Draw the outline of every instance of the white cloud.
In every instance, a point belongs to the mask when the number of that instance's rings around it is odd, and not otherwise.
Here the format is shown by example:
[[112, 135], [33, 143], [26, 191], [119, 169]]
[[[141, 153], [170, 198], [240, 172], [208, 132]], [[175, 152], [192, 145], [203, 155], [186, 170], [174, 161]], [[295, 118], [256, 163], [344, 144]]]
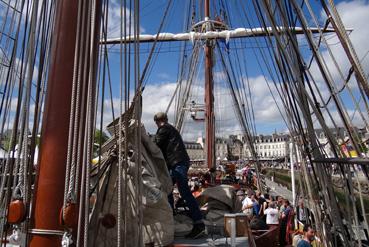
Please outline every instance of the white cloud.
[[[145, 125], [147, 131], [151, 133], [156, 133], [156, 126], [153, 120], [154, 114], [160, 111], [166, 112], [165, 111], [175, 89], [176, 85], [175, 83], [166, 83], [158, 85], [147, 85], [144, 90], [143, 94], [142, 121]], [[109, 99], [104, 100], [104, 108], [103, 123], [104, 129], [113, 119], [112, 112], [112, 108], [111, 104], [113, 103], [114, 112], [116, 119], [120, 114], [120, 98], [113, 98], [112, 101]], [[101, 113], [100, 106], [97, 113], [98, 125]], [[173, 120], [173, 116], [171, 113], [169, 116], [171, 122]], [[133, 95], [132, 91], [130, 95]]]
[[254, 110], [255, 114], [256, 122], [273, 123], [277, 123], [282, 121], [282, 119], [277, 106], [269, 90], [268, 84], [276, 98], [277, 103], [281, 105], [281, 101], [275, 89], [273, 82], [267, 81], [266, 83], [264, 77], [259, 76], [254, 78], [249, 78], [251, 88]]
[[169, 74], [164, 72], [160, 72], [162, 73], [158, 73], [157, 76], [159, 78], [165, 80], [169, 80], [171, 78]]
[[[369, 51], [369, 45], [366, 38], [369, 36], [369, 30], [366, 26], [369, 21], [369, 1], [358, 1], [347, 1], [337, 4], [337, 9], [346, 28], [352, 28], [353, 30], [349, 35], [351, 41], [359, 58], [362, 59], [366, 52]], [[340, 43], [338, 37], [331, 33], [327, 38], [329, 46], [345, 78], [351, 66], [343, 48]], [[338, 85], [342, 85], [342, 79], [339, 74], [330, 55], [327, 50], [322, 52], [323, 60], [326, 62], [334, 80]], [[365, 72], [369, 70], [369, 57], [367, 57], [362, 61], [362, 65]], [[321, 13], [321, 19], [327, 19], [325, 13]], [[318, 71], [316, 64], [312, 72]]]
[[[255, 115], [256, 125], [261, 123], [266, 124], [273, 124], [282, 122], [282, 118], [266, 84], [264, 77], [260, 76], [253, 78], [249, 78], [251, 86], [252, 96]], [[150, 85], [146, 86], [143, 96], [143, 109], [142, 120], [145, 125], [147, 130], [151, 133], [155, 133], [156, 127], [153, 121], [153, 115], [159, 111], [165, 111], [176, 87], [176, 83], [165, 83], [158, 85]], [[216, 130], [217, 134], [225, 135], [242, 133], [242, 129], [235, 112], [234, 103], [228, 88], [219, 86], [214, 89], [215, 103], [216, 128], [221, 128], [221, 132]], [[202, 135], [204, 136], [204, 122], [194, 122], [187, 113], [185, 120], [183, 135], [185, 140], [193, 140]], [[194, 94], [190, 97], [189, 102], [193, 100], [202, 105], [204, 101], [204, 87], [193, 85]], [[173, 122], [173, 111], [169, 111], [169, 120]], [[271, 81], [266, 83], [274, 90], [274, 86]], [[280, 103], [280, 101], [277, 97], [277, 102]]]
[[[176, 87], [176, 83], [165, 83], [158, 85], [147, 85], [144, 90], [143, 95], [143, 104], [142, 121], [145, 125], [147, 130], [151, 133], [156, 133], [156, 126], [153, 121], [153, 117], [155, 113], [160, 112], [165, 112], [167, 107], [174, 92]], [[169, 120], [172, 121], [173, 119], [173, 114], [171, 111], [169, 115]]]
[[[369, 5], [368, 1], [352, 1], [348, 2], [343, 2], [337, 5], [339, 11], [346, 26], [355, 30], [349, 35], [360, 58], [369, 50], [369, 46], [367, 40], [369, 36], [369, 29], [365, 28], [369, 20]], [[282, 119], [275, 103], [269, 91], [267, 82], [274, 91], [274, 84], [268, 80], [266, 83], [264, 77], [260, 76], [249, 78], [253, 102], [256, 124], [275, 123], [281, 123]], [[151, 133], [156, 132], [156, 127], [153, 121], [153, 115], [159, 111], [165, 111], [177, 84], [170, 82], [161, 84], [157, 85], [153, 84], [147, 85], [143, 94], [143, 109], [142, 120], [145, 125], [147, 130]], [[217, 125], [224, 129], [224, 133], [240, 132], [241, 129], [238, 123], [234, 112], [232, 99], [227, 89], [223, 87], [219, 87], [215, 93], [222, 97], [220, 104], [216, 103], [217, 111], [216, 109], [217, 118], [224, 120]], [[109, 13], [108, 37], [120, 37], [121, 13], [119, 1], [115, 0], [110, 2]], [[187, 115], [186, 122], [186, 139], [193, 140], [204, 132], [204, 123], [194, 123]], [[335, 44], [331, 48], [344, 73], [347, 73], [349, 66], [348, 60], [341, 46]], [[323, 57], [333, 74], [333, 78], [340, 82], [338, 73], [334, 69], [333, 61], [329, 57], [327, 51], [323, 51]], [[110, 100], [105, 100], [104, 122], [105, 127], [112, 119]], [[203, 103], [203, 87], [197, 86], [194, 90], [199, 92], [194, 99], [199, 103]], [[113, 101], [115, 112], [115, 116], [119, 117], [119, 107], [120, 103], [118, 98], [114, 98]], [[130, 10], [126, 8], [127, 14], [126, 19], [128, 27], [133, 28], [133, 23], [129, 18]], [[364, 71], [369, 71], [369, 55], [363, 62]], [[225, 77], [222, 72], [216, 72], [213, 77], [218, 80]], [[326, 99], [327, 91], [320, 80], [318, 82]], [[170, 79], [167, 73], [160, 73], [158, 77], [166, 80]], [[317, 71], [316, 67], [311, 70], [316, 78], [319, 78]], [[360, 124], [360, 119], [357, 118], [358, 114], [356, 113], [354, 123]], [[329, 43], [333, 44], [338, 40], [330, 38]], [[334, 118], [338, 119], [337, 111], [333, 111]], [[170, 112], [170, 120], [173, 121], [173, 113]], [[355, 111], [349, 110], [350, 117]], [[275, 93], [279, 105], [281, 101]], [[141, 26], [141, 32], [145, 32]], [[99, 112], [97, 115], [99, 119]]]
[[[351, 28], [354, 30], [348, 35], [359, 58], [364, 71], [368, 75], [369, 67], [369, 56], [363, 59], [369, 50], [369, 44], [367, 40], [369, 36], [369, 30], [366, 26], [369, 21], [369, 2], [360, 0], [356, 1], [345, 1], [336, 5], [337, 9], [346, 28]], [[343, 88], [344, 82], [348, 74], [351, 65], [343, 48], [338, 38], [335, 34], [330, 34], [325, 36], [327, 40], [332, 53], [337, 64], [343, 74], [343, 78], [340, 74], [331, 56], [325, 46], [321, 47], [322, 60], [326, 63], [328, 70], [332, 77], [333, 82], [337, 91]], [[318, 98], [319, 103], [322, 105], [327, 102], [330, 94], [329, 90], [324, 81], [316, 62], [313, 62], [310, 71], [317, 84], [318, 89], [313, 89], [318, 97], [318, 93], [322, 94], [323, 101]], [[353, 119], [352, 123], [357, 126], [361, 126], [364, 124], [358, 113], [353, 110], [354, 106], [354, 103], [346, 87], [339, 95], [344, 106], [347, 110], [349, 117]], [[329, 101], [328, 107], [335, 121], [339, 126], [343, 126], [341, 119], [339, 117], [336, 107], [332, 99]], [[357, 100], [359, 96], [358, 88], [355, 76], [352, 74], [349, 84], [354, 96]], [[332, 127], [332, 124], [328, 117], [326, 112], [323, 112], [328, 125]], [[321, 11], [321, 20], [325, 21], [327, 17], [325, 12]], [[365, 111], [361, 100], [360, 109]], [[364, 117], [368, 118], [367, 113]]]
[[[358, 113], [353, 110], [348, 110], [347, 112], [354, 126], [361, 128], [365, 127], [363, 122]], [[344, 126], [342, 122], [339, 114], [338, 111], [334, 110], [335, 111], [331, 111], [331, 113], [333, 120], [339, 126], [337, 127], [341, 127]], [[325, 123], [326, 123], [328, 127], [333, 128], [334, 126], [331, 120], [326, 113], [324, 114], [323, 114], [325, 118]]]
[[[21, 5], [19, 1], [13, 0], [9, 0], [11, 1], [1, 1], [0, 4], [0, 18], [4, 18], [7, 14], [8, 16], [13, 14], [13, 9], [20, 9], [20, 5]], [[5, 21], [5, 19], [2, 19], [0, 23], [1, 25], [2, 26]]]

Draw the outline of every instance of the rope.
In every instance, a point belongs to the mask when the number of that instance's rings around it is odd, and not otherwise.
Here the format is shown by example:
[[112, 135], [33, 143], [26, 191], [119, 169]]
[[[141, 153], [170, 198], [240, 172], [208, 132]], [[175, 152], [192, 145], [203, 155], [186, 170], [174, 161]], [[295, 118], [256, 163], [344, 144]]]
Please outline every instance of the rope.
[[[168, 0], [168, 3], [166, 8], [164, 12], [164, 14], [158, 29], [156, 37], [152, 46], [148, 57], [140, 78], [140, 83], [144, 84], [141, 86], [145, 88], [145, 84], [142, 83], [144, 80], [149, 66], [154, 52], [157, 44], [158, 39], [163, 27], [167, 16], [172, 3], [172, 0]], [[137, 36], [138, 38], [139, 32], [139, 26], [137, 31], [136, 29], [137, 34], [138, 32]]]
[[[334, 21], [333, 26], [335, 23], [337, 27], [336, 30], [339, 38], [344, 48], [346, 47], [349, 49], [345, 49], [345, 51], [355, 71], [355, 75], [357, 79], [358, 84], [361, 84], [361, 86], [365, 92], [367, 97], [369, 98], [369, 89], [368, 85], [369, 85], [362, 67], [351, 41], [348, 36], [346, 32], [342, 21], [340, 15], [339, 15], [334, 3], [332, 0], [328, 0], [330, 6], [333, 13]], [[326, 2], [322, 0], [320, 1], [324, 9], [328, 16], [330, 16], [330, 13], [325, 3]]]
[[[2, 176], [0, 190], [0, 197], [1, 211], [5, 213], [1, 215], [0, 229], [2, 240], [10, 226], [5, 226], [7, 208], [11, 199], [22, 199], [25, 204], [27, 213], [30, 212], [31, 191], [36, 140], [40, 119], [39, 114], [43, 99], [43, 92], [39, 90], [44, 81], [42, 79], [47, 70], [43, 65], [48, 63], [48, 57], [45, 53], [49, 50], [50, 36], [47, 30], [50, 26], [50, 20], [52, 20], [52, 5], [48, 8], [46, 2], [32, 1], [27, 2], [15, 0], [10, 4], [11, 1], [5, 2], [1, 2], [7, 5], [6, 14], [1, 17], [5, 17], [1, 29], [0, 38], [2, 57], [1, 55], [0, 80], [6, 82], [1, 86], [2, 96], [0, 109], [1, 127], [1, 132], [2, 140], [5, 129], [10, 130], [10, 119], [14, 120], [12, 126], [12, 133], [10, 139], [8, 154], [5, 166], [1, 168], [1, 172]], [[19, 225], [19, 229], [24, 233], [27, 233], [28, 222], [24, 222]], [[32, 137], [27, 133], [33, 116], [33, 126]], [[17, 96], [15, 109], [11, 109], [11, 102], [13, 96]], [[38, 74], [37, 83], [33, 83], [36, 74], [34, 69], [37, 65], [39, 69]], [[35, 102], [35, 111], [33, 114], [31, 102]], [[17, 156], [15, 154], [15, 147], [18, 142]], [[36, 91], [36, 99], [31, 95]], [[28, 240], [24, 239], [23, 244]], [[4, 60], [7, 64], [3, 64]], [[15, 111], [13, 115], [12, 110]]]
[[[77, 145], [72, 152], [73, 161], [72, 162], [73, 169], [70, 173], [74, 175], [70, 179], [69, 191], [79, 197], [79, 202], [78, 223], [76, 245], [81, 247], [83, 242], [85, 245], [85, 222], [84, 224], [85, 216], [84, 210], [89, 210], [85, 208], [85, 199], [86, 171], [86, 167], [90, 164], [84, 162], [86, 157], [82, 157], [82, 165], [81, 162], [81, 152], [85, 152], [86, 143], [82, 142], [85, 136], [83, 132], [82, 124], [87, 116], [81, 116], [77, 119], [75, 114], [74, 118], [75, 126], [74, 140]], [[76, 39], [76, 51], [79, 46], [78, 53], [75, 53], [75, 59], [78, 58], [78, 64], [75, 63], [77, 74], [77, 91], [76, 108], [74, 112], [78, 111], [78, 113], [73, 113], [79, 115], [86, 111], [85, 105], [80, 102], [85, 102], [86, 86], [85, 88], [81, 82], [82, 81], [86, 82], [87, 78], [87, 68], [86, 63], [88, 62], [89, 48], [90, 23], [91, 13], [91, 1], [89, 1], [80, 3], [78, 11], [78, 20], [77, 29], [79, 24], [82, 35]], [[79, 186], [79, 180], [81, 180], [81, 186]], [[87, 80], [87, 89], [89, 84]], [[79, 171], [81, 168], [81, 175]]]
[[[345, 88], [347, 88], [352, 100], [355, 105], [356, 108], [359, 109], [359, 107], [358, 103], [355, 98], [350, 86], [348, 84], [349, 81], [352, 73], [354, 72], [353, 67], [350, 68], [347, 78], [345, 79], [341, 69], [340, 68], [336, 59], [335, 58], [331, 49], [319, 26], [318, 21], [314, 13], [310, 4], [310, 1], [306, 1], [306, 5], [308, 9], [310, 14], [313, 18], [315, 25], [317, 26], [320, 33], [319, 44], [322, 39], [325, 44], [327, 49], [327, 50], [330, 56], [331, 57], [335, 67], [337, 70], [341, 78], [344, 82], [344, 84], [341, 89], [337, 91], [338, 93], [342, 92]], [[360, 111], [359, 111], [362, 119], [365, 123], [366, 127], [368, 124], [362, 112]], [[328, 18], [323, 30], [327, 28], [329, 23], [330, 23], [330, 19]], [[331, 96], [325, 104], [326, 106], [331, 98]], [[368, 111], [369, 113], [369, 108]]]
[[[69, 121], [68, 140], [68, 146], [66, 166], [66, 172], [64, 193], [63, 208], [65, 208], [67, 201], [75, 202], [76, 198], [74, 198], [73, 194], [74, 190], [73, 188], [75, 181], [75, 172], [76, 168], [75, 159], [75, 146], [78, 129], [78, 115], [76, 116], [79, 103], [80, 88], [79, 73], [79, 66], [76, 65], [79, 63], [79, 55], [81, 52], [80, 46], [82, 22], [81, 20], [82, 8], [82, 1], [80, 1], [78, 5], [78, 14], [76, 34], [75, 52], [73, 73], [71, 99], [71, 112]], [[63, 211], [63, 217], [65, 212]]]
[[[119, 116], [118, 143], [118, 176], [117, 187], [118, 185], [117, 194], [117, 201], [118, 199], [117, 206], [117, 247], [120, 247], [122, 244], [122, 239], [121, 232], [123, 231], [125, 237], [126, 235], [126, 224], [122, 224], [122, 176], [123, 176], [122, 171], [122, 163], [123, 159], [122, 154], [122, 123], [123, 105], [122, 101], [123, 95], [123, 71], [124, 71], [126, 75], [126, 68], [122, 70], [123, 64], [123, 57], [122, 59], [123, 52], [122, 50], [123, 44], [121, 40], [120, 47], [120, 52], [119, 56], [120, 68], [119, 80], [120, 82], [119, 86], [120, 96], [120, 102], [119, 106], [120, 112]], [[121, 0], [120, 9], [120, 16], [121, 20], [120, 25], [120, 36], [126, 38], [126, 10], [123, 16], [123, 8], [125, 11], [126, 1], [122, 2]], [[126, 210], [124, 210], [123, 214], [124, 219], [126, 219]], [[124, 241], [123, 246], [125, 246], [126, 241], [124, 236]], [[125, 50], [126, 52], [126, 46], [124, 46]], [[124, 26], [124, 32], [122, 31]], [[125, 62], [127, 61], [125, 56]], [[131, 20], [131, 18], [128, 19]]]

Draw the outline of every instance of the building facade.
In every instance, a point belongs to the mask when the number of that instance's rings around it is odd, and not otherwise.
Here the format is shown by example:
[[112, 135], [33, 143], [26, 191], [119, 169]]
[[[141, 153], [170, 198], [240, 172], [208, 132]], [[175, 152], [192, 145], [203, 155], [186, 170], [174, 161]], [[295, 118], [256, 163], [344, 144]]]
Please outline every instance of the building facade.
[[[289, 135], [283, 134], [273, 134], [271, 135], [260, 135], [255, 137], [255, 150], [258, 156], [261, 160], [266, 159], [264, 160], [283, 159], [289, 156], [289, 144], [290, 140]], [[253, 159], [250, 151], [249, 145], [245, 144], [244, 147], [244, 154], [245, 159]]]
[[246, 145], [239, 136], [231, 135], [227, 141], [228, 141], [227, 145], [228, 149], [228, 159], [231, 160], [239, 160], [244, 158], [245, 157], [244, 150], [244, 145]]
[[[254, 138], [255, 142], [255, 150], [259, 158], [263, 160], [282, 159], [288, 157], [289, 153], [289, 145], [290, 139], [288, 135], [284, 134], [275, 134], [271, 135], [259, 135]], [[221, 161], [230, 160], [228, 161], [246, 160], [253, 159], [247, 142], [245, 137], [241, 135], [231, 135], [227, 138], [216, 138], [215, 145], [215, 153], [217, 161]], [[186, 146], [189, 152], [191, 159], [199, 159], [199, 157], [203, 157], [205, 160], [204, 140], [200, 138], [196, 143], [187, 142], [188, 147]], [[196, 144], [201, 146], [201, 148], [198, 146], [193, 146]]]
[[[357, 157], [359, 156], [353, 147], [349, 137], [349, 134], [345, 128], [339, 127], [335, 129], [331, 128], [330, 131], [332, 136], [335, 140], [339, 146], [336, 150], [340, 150], [343, 153], [348, 157]], [[324, 155], [328, 158], [334, 158], [334, 151], [332, 147], [329, 142], [329, 140], [325, 132], [321, 129], [316, 129], [315, 132], [317, 138], [321, 149]], [[361, 153], [368, 153], [368, 145], [369, 139], [368, 133], [365, 128], [360, 129], [355, 127], [354, 129], [358, 135], [358, 139], [357, 142], [362, 144], [361, 147]]]
[[201, 144], [196, 142], [184, 142], [187, 152], [192, 162], [193, 161], [197, 161], [204, 160], [205, 158], [205, 153], [203, 148]]
[[[262, 160], [288, 160], [290, 153], [289, 146], [291, 139], [288, 134], [279, 134], [275, 133], [270, 135], [260, 135], [253, 137], [255, 150], [259, 159]], [[231, 135], [226, 138], [217, 137], [215, 141], [215, 153], [217, 161], [223, 161], [227, 160], [231, 161], [244, 160], [249, 160], [253, 159], [249, 146], [244, 135]], [[191, 160], [205, 160], [206, 152], [204, 149], [204, 138], [200, 138], [195, 142], [186, 142], [185, 144]], [[343, 128], [338, 128], [336, 129], [331, 129], [332, 135], [340, 146], [341, 151], [346, 150], [346, 152], [350, 153], [350, 144], [347, 131]], [[316, 132], [316, 136], [325, 155], [330, 158], [334, 157], [332, 149], [323, 130], [317, 128]], [[365, 129], [356, 129], [360, 139], [366, 146], [365, 152], [368, 152], [369, 134]], [[341, 147], [343, 143], [345, 147]]]

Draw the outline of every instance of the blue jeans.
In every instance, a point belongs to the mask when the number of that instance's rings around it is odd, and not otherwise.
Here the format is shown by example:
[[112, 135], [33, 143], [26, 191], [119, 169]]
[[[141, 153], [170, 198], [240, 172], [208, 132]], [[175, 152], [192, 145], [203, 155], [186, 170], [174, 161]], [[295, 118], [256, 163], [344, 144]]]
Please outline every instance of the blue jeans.
[[[181, 197], [183, 198], [186, 204], [189, 209], [190, 216], [194, 223], [198, 223], [202, 222], [203, 217], [198, 204], [196, 200], [192, 194], [188, 185], [187, 172], [189, 168], [189, 164], [185, 162], [182, 162], [177, 164], [169, 170], [170, 175], [174, 184], [176, 183]], [[168, 200], [172, 207], [173, 208], [174, 201], [172, 192], [168, 197]]]

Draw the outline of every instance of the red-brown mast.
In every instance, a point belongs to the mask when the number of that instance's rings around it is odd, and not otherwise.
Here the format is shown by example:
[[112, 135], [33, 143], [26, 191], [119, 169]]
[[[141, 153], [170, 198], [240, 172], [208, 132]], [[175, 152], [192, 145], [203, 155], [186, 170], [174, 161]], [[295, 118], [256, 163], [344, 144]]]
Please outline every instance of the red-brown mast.
[[[51, 65], [49, 71], [47, 91], [42, 129], [41, 148], [33, 207], [32, 224], [30, 244], [31, 247], [48, 247], [61, 246], [63, 228], [60, 224], [59, 219], [59, 215], [63, 205], [64, 191], [68, 144], [69, 124], [71, 109], [71, 101], [76, 40], [79, 1], [75, 0], [59, 0], [56, 7], [54, 35], [52, 40], [51, 59]], [[96, 4], [95, 33], [98, 36], [101, 8], [101, 4], [98, 0]], [[97, 44], [100, 37], [96, 37], [94, 48], [95, 55], [97, 52]], [[87, 67], [92, 66], [96, 66], [96, 64], [88, 64]], [[87, 84], [87, 80], [81, 82]]]
[[[63, 230], [59, 223], [59, 214], [63, 204], [65, 176], [66, 160], [68, 145], [68, 132], [71, 104], [71, 99], [72, 85], [77, 23], [78, 1], [72, 0], [62, 0], [57, 3], [55, 28], [52, 43], [52, 60], [49, 74], [42, 129], [41, 148], [39, 163], [37, 185], [35, 189], [33, 224], [33, 228], [39, 230], [47, 232], [52, 231], [61, 231]], [[30, 246], [39, 247], [52, 247], [61, 245], [61, 236], [54, 234], [44, 234], [32, 234], [30, 242]]]
[[[213, 87], [213, 61], [212, 63], [213, 57], [213, 40], [207, 40], [205, 47], [205, 106], [206, 104], [205, 114], [206, 122], [205, 120], [206, 128], [206, 138], [205, 142], [206, 144], [206, 148], [207, 160], [208, 168], [212, 168], [215, 167], [215, 127], [214, 129], [215, 122], [213, 104], [214, 104]], [[205, 21], [210, 20], [210, 5], [209, 0], [204, 0], [205, 16]], [[205, 23], [207, 31], [211, 31], [211, 24], [209, 23]]]

